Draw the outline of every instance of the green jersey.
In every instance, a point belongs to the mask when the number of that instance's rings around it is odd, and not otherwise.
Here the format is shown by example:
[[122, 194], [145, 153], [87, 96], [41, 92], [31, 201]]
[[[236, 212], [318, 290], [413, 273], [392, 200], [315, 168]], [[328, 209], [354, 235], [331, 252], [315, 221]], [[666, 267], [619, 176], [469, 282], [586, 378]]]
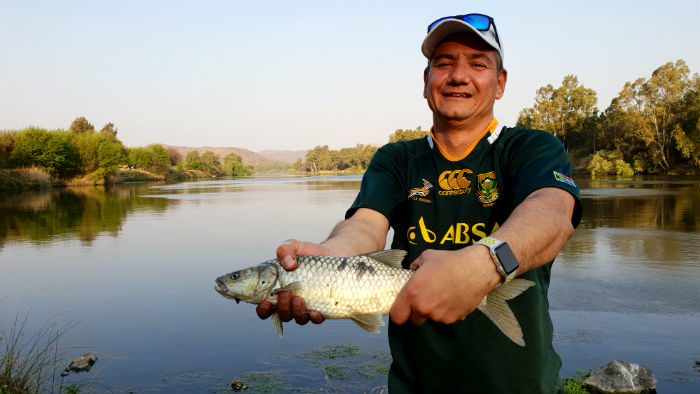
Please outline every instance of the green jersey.
[[[495, 120], [462, 157], [451, 157], [442, 150], [431, 135], [421, 139], [387, 144], [378, 150], [363, 177], [361, 190], [345, 217], [350, 217], [359, 208], [370, 208], [385, 215], [394, 231], [392, 248], [408, 250], [405, 268], [426, 249], [454, 250], [468, 246], [496, 230], [529, 194], [543, 187], [555, 187], [569, 191], [577, 201], [572, 221], [574, 226], [579, 223], [581, 212], [577, 185], [570, 179], [571, 167], [564, 148], [555, 137], [544, 131], [504, 127], [497, 131]], [[521, 347], [511, 341], [480, 311], [474, 311], [464, 320], [449, 325], [428, 321], [421, 326], [389, 324], [389, 341], [393, 359], [389, 377], [389, 391], [394, 392], [470, 392], [529, 393], [554, 392], [558, 390], [561, 361], [552, 346], [553, 329], [548, 310], [547, 294], [552, 262], [519, 276], [537, 284], [508, 302], [522, 328], [526, 347]]]

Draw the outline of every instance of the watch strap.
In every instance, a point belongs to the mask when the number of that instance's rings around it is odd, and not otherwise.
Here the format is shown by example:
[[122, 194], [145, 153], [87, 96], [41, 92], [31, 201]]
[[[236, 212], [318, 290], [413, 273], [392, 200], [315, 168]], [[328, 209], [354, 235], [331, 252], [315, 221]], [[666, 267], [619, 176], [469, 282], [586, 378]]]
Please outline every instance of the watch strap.
[[510, 282], [515, 276], [517, 269], [509, 274], [506, 272], [500, 259], [496, 252], [496, 248], [500, 245], [506, 243], [503, 241], [501, 241], [493, 237], [485, 237], [478, 240], [475, 244], [483, 245], [489, 248], [490, 254], [498, 272], [504, 278], [504, 282], [502, 282], [499, 286], [504, 283]]

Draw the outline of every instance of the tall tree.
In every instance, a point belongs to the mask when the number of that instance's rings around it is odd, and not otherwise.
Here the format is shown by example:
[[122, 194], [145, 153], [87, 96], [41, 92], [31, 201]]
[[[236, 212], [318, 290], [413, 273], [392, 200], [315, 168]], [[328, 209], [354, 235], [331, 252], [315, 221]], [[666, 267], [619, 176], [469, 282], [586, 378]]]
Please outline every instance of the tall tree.
[[597, 113], [597, 93], [593, 90], [580, 85], [576, 76], [572, 75], [566, 75], [563, 80], [561, 86], [555, 89], [551, 84], [538, 89], [535, 98], [535, 105], [531, 108], [527, 108], [521, 111], [517, 122], [519, 126], [544, 130], [548, 131], [558, 138], [568, 150], [571, 137], [584, 132], [586, 125], [586, 120]]
[[71, 124], [69, 128], [71, 132], [78, 134], [91, 134], [95, 133], [95, 129], [93, 125], [85, 119], [87, 118], [81, 116], [76, 118]]
[[389, 138], [389, 142], [406, 141], [421, 138], [426, 136], [429, 132], [421, 129], [421, 126], [417, 126], [416, 130], [409, 129], [403, 130], [405, 129], [397, 129]]
[[697, 128], [697, 123], [688, 122], [689, 112], [694, 108], [688, 108], [688, 104], [692, 107], [694, 82], [698, 77], [691, 78], [689, 69], [685, 62], [681, 59], [674, 63], [669, 62], [656, 69], [648, 79], [640, 78], [633, 82], [627, 82], [613, 103], [614, 110], [610, 113], [620, 124], [628, 139], [633, 139], [632, 143], [643, 147], [649, 160], [664, 171], [668, 171], [674, 163], [674, 152], [679, 146], [681, 153], [689, 158], [697, 153], [691, 138]]
[[113, 123], [109, 122], [100, 130], [99, 134], [106, 138], [107, 139], [113, 142], [117, 140], [117, 129]]

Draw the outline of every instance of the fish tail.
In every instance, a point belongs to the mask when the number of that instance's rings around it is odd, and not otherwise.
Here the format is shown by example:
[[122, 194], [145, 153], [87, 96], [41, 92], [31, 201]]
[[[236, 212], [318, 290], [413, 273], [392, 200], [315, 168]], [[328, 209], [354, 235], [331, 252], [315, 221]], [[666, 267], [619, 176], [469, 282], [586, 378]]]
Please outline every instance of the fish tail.
[[486, 297], [485, 301], [477, 308], [485, 315], [500, 329], [502, 333], [515, 343], [524, 347], [525, 343], [521, 327], [512, 311], [505, 301], [516, 297], [535, 284], [534, 282], [524, 279], [515, 279], [491, 291]]

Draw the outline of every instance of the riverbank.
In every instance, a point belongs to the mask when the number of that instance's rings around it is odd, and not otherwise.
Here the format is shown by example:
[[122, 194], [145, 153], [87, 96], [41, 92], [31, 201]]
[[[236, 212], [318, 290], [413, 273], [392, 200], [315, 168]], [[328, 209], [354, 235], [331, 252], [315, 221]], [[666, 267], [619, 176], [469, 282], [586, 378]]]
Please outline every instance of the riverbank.
[[159, 181], [176, 182], [191, 181], [212, 178], [200, 170], [172, 170], [164, 175], [137, 169], [121, 169], [105, 177], [92, 174], [68, 180], [62, 180], [52, 179], [47, 171], [36, 167], [27, 168], [7, 169], [0, 170], [0, 192], [16, 192], [36, 190], [46, 190], [53, 187], [76, 186], [92, 186], [116, 184], [135, 182], [154, 182]]

